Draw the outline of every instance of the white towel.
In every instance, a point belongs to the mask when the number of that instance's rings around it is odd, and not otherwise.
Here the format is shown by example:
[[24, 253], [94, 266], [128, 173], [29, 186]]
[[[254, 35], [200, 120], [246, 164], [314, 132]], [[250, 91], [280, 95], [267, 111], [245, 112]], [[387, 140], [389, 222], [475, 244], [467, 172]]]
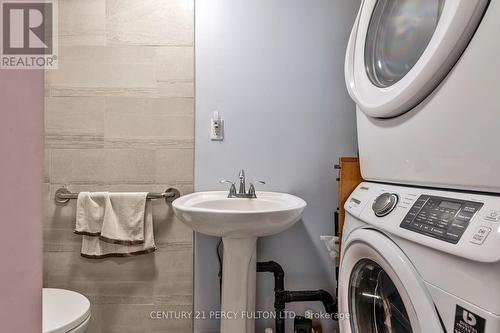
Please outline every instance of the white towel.
[[76, 220], [75, 233], [81, 235], [96, 236], [100, 235], [102, 228], [105, 211], [105, 207], [109, 196], [108, 192], [80, 192], [77, 201]]
[[112, 243], [127, 245], [134, 245], [143, 244], [145, 239], [144, 224], [145, 226], [145, 210], [147, 198], [147, 192], [138, 192], [134, 193], [110, 193], [106, 200], [105, 212], [100, 236], [101, 240]]
[[86, 258], [95, 259], [99, 259], [109, 257], [125, 257], [143, 254], [150, 253], [156, 250], [154, 238], [152, 208], [150, 202], [146, 202], [144, 218], [144, 241], [142, 244], [132, 245], [127, 245], [111, 243], [103, 241], [98, 237], [83, 235], [82, 242], [81, 255]]

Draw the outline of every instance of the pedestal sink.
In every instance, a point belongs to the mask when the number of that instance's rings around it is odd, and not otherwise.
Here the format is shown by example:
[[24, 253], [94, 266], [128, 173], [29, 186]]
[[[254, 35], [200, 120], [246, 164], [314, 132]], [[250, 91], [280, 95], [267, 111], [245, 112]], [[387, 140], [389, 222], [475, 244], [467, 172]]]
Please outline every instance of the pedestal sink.
[[255, 333], [253, 314], [255, 310], [256, 276], [256, 241], [258, 237], [272, 235], [286, 230], [299, 220], [306, 205], [305, 200], [289, 194], [272, 192], [257, 192], [257, 198], [228, 198], [228, 192], [214, 191], [212, 192], [199, 192], [184, 196], [174, 201], [173, 206], [176, 215], [184, 223], [196, 231], [204, 234], [222, 237], [224, 246], [221, 314], [228, 318], [221, 318], [221, 333]]

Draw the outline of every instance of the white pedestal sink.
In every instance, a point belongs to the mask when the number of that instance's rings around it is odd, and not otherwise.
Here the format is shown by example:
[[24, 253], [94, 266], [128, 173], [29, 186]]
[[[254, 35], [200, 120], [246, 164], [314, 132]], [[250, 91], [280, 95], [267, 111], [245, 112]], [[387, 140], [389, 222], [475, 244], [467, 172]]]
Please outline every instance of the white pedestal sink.
[[272, 235], [286, 230], [299, 220], [306, 205], [305, 200], [289, 194], [270, 192], [257, 192], [257, 198], [252, 199], [242, 198], [227, 198], [228, 192], [215, 191], [213, 192], [199, 192], [184, 196], [174, 201], [173, 206], [175, 213], [180, 220], [198, 232], [209, 235], [222, 237], [224, 246], [222, 294], [221, 312], [229, 318], [221, 318], [221, 333], [255, 333], [253, 314], [255, 310], [256, 278], [256, 241], [258, 237]]

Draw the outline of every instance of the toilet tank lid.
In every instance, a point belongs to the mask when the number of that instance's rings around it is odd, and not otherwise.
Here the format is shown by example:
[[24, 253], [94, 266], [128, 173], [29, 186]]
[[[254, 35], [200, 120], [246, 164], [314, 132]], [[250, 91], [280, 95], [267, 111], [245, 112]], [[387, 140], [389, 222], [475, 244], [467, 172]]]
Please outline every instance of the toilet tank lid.
[[49, 288], [43, 288], [43, 333], [65, 333], [77, 327], [87, 319], [90, 315], [90, 302], [86, 297], [78, 293], [69, 290]]

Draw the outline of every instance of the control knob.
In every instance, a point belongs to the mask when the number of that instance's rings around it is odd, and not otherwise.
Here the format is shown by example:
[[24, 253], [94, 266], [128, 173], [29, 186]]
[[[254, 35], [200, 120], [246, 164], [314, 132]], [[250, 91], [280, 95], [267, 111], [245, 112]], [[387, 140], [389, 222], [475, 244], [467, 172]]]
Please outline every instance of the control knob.
[[393, 193], [383, 193], [375, 199], [374, 204], [373, 202], [372, 208], [374, 212], [377, 217], [382, 217], [387, 215], [395, 208], [397, 204], [399, 199], [397, 194]]

